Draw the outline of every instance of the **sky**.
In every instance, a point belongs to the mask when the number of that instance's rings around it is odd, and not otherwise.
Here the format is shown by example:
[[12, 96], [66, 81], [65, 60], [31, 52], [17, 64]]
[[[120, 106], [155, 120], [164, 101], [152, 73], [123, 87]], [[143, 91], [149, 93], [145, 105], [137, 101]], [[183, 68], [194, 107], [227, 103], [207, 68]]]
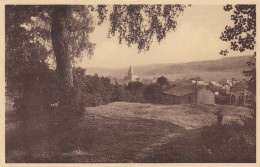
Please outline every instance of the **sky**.
[[[220, 50], [228, 48], [229, 44], [219, 39], [220, 36], [226, 25], [232, 25], [232, 21], [230, 19], [230, 13], [224, 11], [222, 5], [192, 5], [191, 7], [185, 8], [183, 15], [179, 16], [177, 23], [177, 28], [175, 32], [171, 32], [167, 34], [165, 39], [159, 44], [156, 41], [152, 44], [149, 52], [144, 52], [138, 53], [137, 46], [133, 45], [130, 49], [126, 44], [118, 44], [118, 37], [106, 38], [106, 34], [108, 33], [108, 23], [104, 24], [101, 26], [96, 26], [95, 31], [90, 36], [90, 41], [96, 44], [94, 55], [91, 59], [85, 57], [79, 65], [84, 68], [91, 67], [116, 68], [120, 68], [139, 65], [174, 63], [183, 63], [193, 61], [210, 60], [223, 58], [223, 56], [219, 54]], [[248, 54], [246, 53], [230, 52], [230, 56]]]

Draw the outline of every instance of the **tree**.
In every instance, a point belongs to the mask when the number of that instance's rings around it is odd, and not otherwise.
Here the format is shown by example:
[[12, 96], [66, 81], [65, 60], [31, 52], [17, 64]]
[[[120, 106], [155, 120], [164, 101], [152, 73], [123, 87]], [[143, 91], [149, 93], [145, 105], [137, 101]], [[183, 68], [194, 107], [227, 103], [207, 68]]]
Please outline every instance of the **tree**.
[[144, 91], [144, 97], [146, 101], [150, 103], [154, 103], [157, 104], [162, 102], [162, 97], [163, 89], [161, 85], [157, 83], [153, 83], [148, 85], [147, 85]]
[[[22, 6], [6, 6], [6, 15], [8, 22], [6, 22], [6, 44], [7, 66], [7, 77], [12, 76], [16, 73], [20, 76], [22, 70], [26, 72], [35, 70], [30, 67], [34, 67], [38, 70], [39, 64], [47, 65], [46, 61], [49, 57], [54, 55], [57, 67], [56, 72], [59, 77], [60, 89], [60, 101], [65, 104], [67, 99], [71, 99], [68, 97], [73, 86], [72, 63], [76, 58], [80, 58], [80, 55], [83, 50], [88, 50], [88, 55], [92, 55], [94, 46], [89, 40], [88, 34], [93, 31], [93, 26], [91, 16], [86, 6]], [[12, 71], [13, 65], [18, 62], [28, 62], [26, 66], [20, 66], [21, 70], [16, 70]]]
[[113, 92], [114, 96], [113, 100], [116, 101], [123, 101], [127, 98], [125, 97], [126, 95], [126, 91], [125, 93], [124, 86], [123, 85], [119, 85], [117, 81], [116, 80], [114, 87], [114, 94]]
[[[245, 75], [249, 77], [248, 85], [250, 94], [247, 101], [250, 103], [251, 108], [256, 109], [256, 54], [255, 50], [256, 40], [256, 5], [226, 5], [225, 7], [224, 5], [224, 10], [228, 12], [234, 12], [231, 16], [231, 20], [235, 23], [233, 26], [226, 26], [224, 32], [221, 33], [220, 39], [226, 42], [230, 42], [230, 47], [229, 49], [235, 51], [244, 52], [245, 50], [249, 50], [254, 52], [254, 54], [250, 60], [246, 63], [252, 68], [250, 70], [246, 71], [244, 71]], [[220, 53], [221, 54], [225, 56], [229, 53], [228, 49], [225, 50], [221, 50]]]
[[[177, 25], [176, 18], [184, 11], [185, 5], [113, 5], [112, 8], [104, 5], [94, 6], [87, 6], [79, 5], [71, 6], [67, 5], [53, 6], [36, 5], [32, 6], [18, 5], [6, 6], [6, 37], [7, 73], [7, 77], [13, 76], [13, 73], [20, 73], [20, 71], [11, 69], [16, 62], [28, 62], [28, 68], [30, 72], [31, 62], [37, 62], [34, 67], [39, 67], [38, 63], [46, 65], [46, 60], [52, 56], [56, 59], [56, 72], [59, 77], [60, 93], [60, 101], [61, 105], [69, 104], [69, 100], [71, 96], [70, 92], [73, 86], [72, 63], [81, 59], [82, 52], [87, 51], [88, 56], [93, 55], [94, 44], [89, 41], [89, 33], [93, 32], [94, 27], [90, 11], [97, 11], [99, 20], [97, 24], [103, 24], [101, 23], [109, 17], [110, 23], [110, 27], [108, 31], [108, 37], [119, 35], [119, 43], [121, 43], [124, 39], [129, 47], [133, 44], [138, 44], [138, 51], [148, 50], [154, 38], [159, 42], [166, 37], [167, 32], [174, 31]], [[108, 17], [109, 9], [111, 11]], [[18, 33], [18, 37], [14, 36]], [[35, 49], [35, 53], [31, 53]], [[17, 56], [22, 54], [24, 56]], [[28, 58], [30, 54], [30, 60]]]
[[93, 29], [89, 12], [86, 6], [69, 6], [65, 5], [63, 6], [55, 6], [52, 12], [51, 17], [52, 21], [51, 26], [51, 37], [52, 45], [56, 59], [57, 67], [57, 74], [59, 75], [61, 84], [61, 90], [64, 103], [67, 104], [67, 100], [71, 98], [68, 97], [71, 95], [70, 92], [73, 86], [73, 82], [72, 65], [73, 57], [79, 57], [82, 51], [86, 49], [89, 51], [89, 55], [93, 55], [93, 46], [88, 39], [88, 34], [93, 31]]
[[145, 86], [142, 82], [129, 82], [125, 89], [126, 91], [126, 100], [132, 102], [144, 102], [144, 92], [143, 94]]
[[157, 81], [161, 86], [169, 85], [169, 82], [167, 78], [163, 76], [162, 76], [158, 78]]
[[74, 82], [74, 89], [77, 94], [77, 98], [76, 102], [77, 102], [84, 108], [87, 106], [94, 106], [106, 104], [113, 101], [114, 93], [114, 87], [111, 83], [109, 78], [104, 77], [100, 77], [97, 75], [92, 76], [88, 75], [85, 75], [86, 70], [81, 68], [74, 68], [73, 72]]

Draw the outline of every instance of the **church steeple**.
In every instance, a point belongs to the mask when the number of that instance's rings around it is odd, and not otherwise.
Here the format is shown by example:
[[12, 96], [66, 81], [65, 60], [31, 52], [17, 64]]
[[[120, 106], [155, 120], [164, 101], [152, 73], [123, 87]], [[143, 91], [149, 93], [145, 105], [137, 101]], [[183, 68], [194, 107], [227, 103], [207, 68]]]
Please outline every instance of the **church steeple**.
[[133, 70], [131, 66], [131, 64], [128, 71], [128, 77], [131, 81], [133, 77]]

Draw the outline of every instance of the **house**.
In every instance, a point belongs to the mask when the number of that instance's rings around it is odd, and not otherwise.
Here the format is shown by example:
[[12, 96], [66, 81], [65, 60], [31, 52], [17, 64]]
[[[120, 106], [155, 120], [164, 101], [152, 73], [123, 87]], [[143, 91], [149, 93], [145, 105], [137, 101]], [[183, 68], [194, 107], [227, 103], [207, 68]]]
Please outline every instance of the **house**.
[[192, 83], [200, 86], [207, 86], [209, 83], [208, 82], [200, 81], [192, 81]]
[[232, 80], [226, 80], [226, 83], [224, 83], [230, 86], [232, 86]]
[[197, 86], [192, 85], [194, 86], [186, 87], [179, 86], [172, 88], [171, 88], [162, 93], [164, 98], [163, 100], [169, 104], [181, 104], [190, 103], [209, 104], [215, 104], [215, 92], [208, 87], [206, 86]]
[[196, 103], [197, 101], [197, 94], [196, 89], [192, 88], [184, 87], [176, 86], [178, 87], [171, 88], [164, 92], [163, 93], [163, 100], [169, 104], [179, 104], [192, 103]]
[[245, 103], [245, 97], [247, 93], [247, 87], [248, 87], [246, 83], [240, 82], [237, 83], [230, 87], [230, 104], [233, 105], [244, 105]]
[[226, 88], [220, 84], [214, 81], [213, 82], [209, 82], [208, 87], [215, 92], [215, 95], [219, 95], [225, 93], [226, 93]]
[[230, 85], [226, 84], [222, 85], [224, 86], [224, 89], [226, 94], [230, 94]]
[[215, 92], [212, 90], [207, 86], [199, 86], [195, 89], [197, 89], [197, 103], [202, 104], [215, 104]]

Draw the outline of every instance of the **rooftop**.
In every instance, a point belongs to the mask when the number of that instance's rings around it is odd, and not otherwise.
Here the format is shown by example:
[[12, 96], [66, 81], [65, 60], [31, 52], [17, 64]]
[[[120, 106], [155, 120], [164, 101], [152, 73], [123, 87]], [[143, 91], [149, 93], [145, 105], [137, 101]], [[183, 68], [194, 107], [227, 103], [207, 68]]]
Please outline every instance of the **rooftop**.
[[243, 91], [248, 87], [246, 83], [245, 83], [239, 82], [241, 83], [238, 83], [230, 87], [230, 91], [234, 92], [235, 91]]
[[176, 86], [178, 87], [175, 87], [165, 91], [164, 93], [173, 95], [178, 96], [182, 96], [187, 95], [193, 93], [197, 92], [196, 91], [194, 88], [188, 87], [182, 87]]

